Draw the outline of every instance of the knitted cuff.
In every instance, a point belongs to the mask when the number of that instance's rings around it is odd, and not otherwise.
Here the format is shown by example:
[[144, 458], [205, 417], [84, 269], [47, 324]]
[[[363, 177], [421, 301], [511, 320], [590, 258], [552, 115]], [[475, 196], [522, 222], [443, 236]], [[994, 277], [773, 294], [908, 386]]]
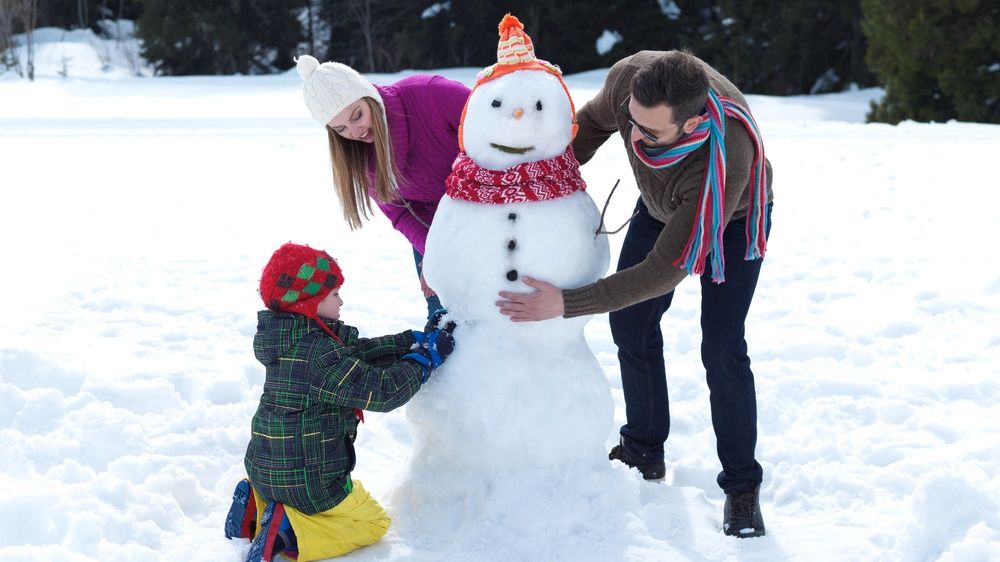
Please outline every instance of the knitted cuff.
[[427, 350], [419, 350], [407, 354], [403, 356], [403, 359], [409, 359], [420, 364], [421, 366], [425, 367], [430, 368], [432, 364], [432, 360]]
[[[403, 359], [408, 359], [418, 364], [421, 368], [421, 383], [426, 383], [433, 368], [431, 358], [424, 354], [416, 351], [404, 355]], [[426, 350], [421, 350], [425, 353], [426, 353]]]
[[596, 286], [592, 284], [581, 288], [573, 289], [564, 289], [562, 292], [564, 304], [564, 318], [571, 318], [590, 314], [594, 314], [598, 312], [599, 299], [597, 295]]

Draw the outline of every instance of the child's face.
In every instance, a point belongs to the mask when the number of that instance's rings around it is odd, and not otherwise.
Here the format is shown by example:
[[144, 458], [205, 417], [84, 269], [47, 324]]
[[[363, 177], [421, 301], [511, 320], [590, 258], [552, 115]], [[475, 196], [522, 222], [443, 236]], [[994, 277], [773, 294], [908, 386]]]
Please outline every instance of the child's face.
[[322, 317], [337, 320], [339, 320], [340, 309], [343, 303], [343, 301], [339, 294], [339, 291], [335, 290], [330, 293], [321, 301], [317, 307], [317, 314]]

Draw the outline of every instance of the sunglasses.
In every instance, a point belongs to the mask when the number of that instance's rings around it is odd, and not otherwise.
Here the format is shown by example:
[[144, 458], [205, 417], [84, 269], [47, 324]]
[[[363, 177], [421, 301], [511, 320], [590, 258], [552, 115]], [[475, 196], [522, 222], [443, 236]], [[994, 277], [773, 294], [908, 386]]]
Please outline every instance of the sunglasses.
[[622, 114], [628, 122], [635, 128], [648, 140], [653, 143], [659, 143], [659, 137], [653, 134], [643, 127], [634, 121], [628, 110], [627, 105], [631, 98], [631, 95], [625, 98], [619, 108]]

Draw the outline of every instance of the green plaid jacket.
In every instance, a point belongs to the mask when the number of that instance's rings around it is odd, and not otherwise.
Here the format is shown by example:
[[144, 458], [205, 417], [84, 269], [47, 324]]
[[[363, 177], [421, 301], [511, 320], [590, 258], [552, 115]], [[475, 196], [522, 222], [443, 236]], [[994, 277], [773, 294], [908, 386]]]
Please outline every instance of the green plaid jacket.
[[306, 514], [314, 514], [333, 508], [345, 498], [351, 489], [350, 474], [355, 464], [354, 440], [358, 429], [353, 408], [385, 412], [405, 404], [420, 388], [421, 366], [415, 362], [401, 359], [415, 341], [410, 331], [374, 338], [358, 338], [358, 329], [334, 320], [327, 324], [344, 343], [336, 342], [313, 321], [301, 315], [264, 310], [258, 313], [258, 330], [254, 339], [255, 356], [267, 369], [262, 397], [252, 422], [252, 433], [245, 459], [245, 466], [252, 485], [264, 497], [290, 505]]

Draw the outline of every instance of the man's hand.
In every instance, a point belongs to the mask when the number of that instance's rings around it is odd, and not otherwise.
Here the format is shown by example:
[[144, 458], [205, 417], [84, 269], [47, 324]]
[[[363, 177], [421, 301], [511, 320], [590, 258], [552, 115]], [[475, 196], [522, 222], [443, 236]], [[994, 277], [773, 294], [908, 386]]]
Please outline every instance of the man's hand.
[[515, 322], [538, 321], [558, 317], [564, 314], [564, 303], [561, 289], [551, 284], [525, 276], [521, 280], [528, 286], [537, 290], [532, 293], [518, 293], [506, 291], [499, 292], [499, 296], [506, 300], [495, 301], [501, 312]]

